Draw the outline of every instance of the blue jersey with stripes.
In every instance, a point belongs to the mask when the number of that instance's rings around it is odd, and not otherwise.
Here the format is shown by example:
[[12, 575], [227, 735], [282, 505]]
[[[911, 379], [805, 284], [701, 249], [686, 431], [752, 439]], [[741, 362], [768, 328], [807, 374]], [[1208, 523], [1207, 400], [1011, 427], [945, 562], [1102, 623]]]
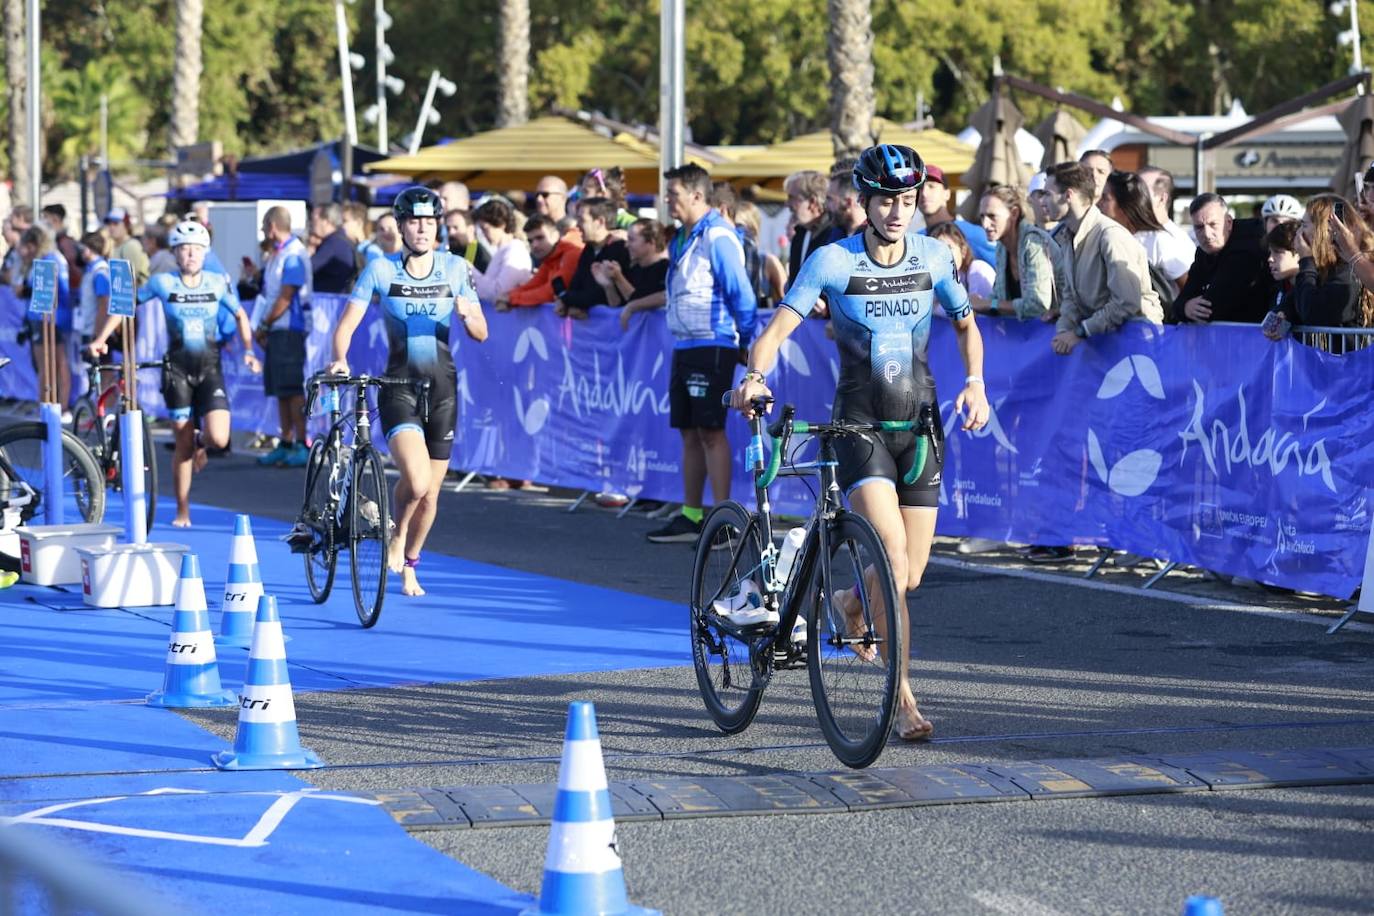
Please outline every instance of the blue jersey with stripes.
[[383, 313], [389, 344], [387, 375], [451, 381], [455, 370], [449, 345], [456, 295], [474, 303], [478, 301], [468, 262], [446, 251], [435, 251], [429, 275], [415, 278], [402, 264], [403, 252], [374, 259], [366, 265], [350, 297], [350, 305], [366, 307], [376, 294]]
[[242, 309], [228, 275], [201, 271], [196, 285], [188, 285], [178, 271], [153, 274], [138, 291], [137, 298], [140, 303], [156, 298], [162, 302], [168, 336], [168, 355], [175, 361], [193, 367], [206, 360], [217, 359], [221, 320], [235, 316]]
[[864, 232], [818, 248], [805, 262], [781, 304], [804, 318], [822, 294], [827, 297], [841, 362], [835, 402], [836, 415], [851, 419], [906, 420], [914, 418], [921, 404], [934, 402], [934, 383], [927, 361], [927, 349], [936, 298], [949, 318], [957, 321], [971, 313], [967, 294], [957, 280], [952, 254], [943, 242], [908, 231], [901, 257], [891, 266], [880, 265], [866, 249]]

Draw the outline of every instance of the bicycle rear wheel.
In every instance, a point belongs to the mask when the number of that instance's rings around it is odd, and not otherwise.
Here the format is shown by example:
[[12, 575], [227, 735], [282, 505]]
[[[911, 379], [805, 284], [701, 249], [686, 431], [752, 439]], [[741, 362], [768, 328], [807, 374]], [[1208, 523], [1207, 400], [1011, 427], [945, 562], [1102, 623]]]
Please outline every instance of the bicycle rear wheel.
[[[100, 416], [92, 399], [88, 397], [81, 397], [72, 411], [71, 431], [90, 451], [100, 465], [104, 468], [105, 440], [105, 429], [104, 418]], [[106, 468], [107, 480], [110, 472]]]
[[367, 629], [375, 625], [382, 609], [388, 573], [387, 556], [389, 517], [386, 481], [379, 455], [369, 444], [357, 448], [353, 464], [353, 477], [350, 495], [350, 563], [356, 611], [362, 626]]
[[[158, 474], [156, 456], [153, 450], [151, 431], [151, 421], [145, 417], [143, 421], [143, 470], [147, 531], [151, 531], [154, 524], [157, 495]], [[108, 448], [109, 459], [106, 463], [106, 473], [111, 486], [116, 490], [122, 490], [123, 483], [122, 470], [121, 426], [122, 415], [115, 416]]]
[[739, 502], [728, 501], [715, 507], [706, 519], [696, 549], [690, 597], [690, 621], [693, 663], [703, 701], [716, 726], [728, 735], [740, 732], [752, 722], [761, 702], [763, 687], [755, 681], [748, 643], [727, 632], [712, 607], [713, 602], [741, 594], [748, 581], [762, 595], [761, 546], [757, 529], [750, 524], [750, 515]]
[[[97, 462], [85, 445], [68, 430], [62, 429], [62, 491], [54, 496], [62, 502], [65, 519], [72, 521], [97, 522], [102, 521], [105, 507], [105, 481]], [[36, 519], [41, 523], [44, 503], [55, 495], [47, 493], [43, 459], [46, 437], [46, 425], [38, 422], [24, 422], [0, 429], [0, 451], [16, 476], [35, 492], [36, 500], [21, 509], [21, 522], [26, 525]], [[4, 474], [0, 474], [0, 502], [18, 498], [24, 488]]]
[[326, 437], [316, 439], [312, 446], [307, 464], [305, 489], [301, 520], [313, 530], [316, 536], [304, 556], [306, 579], [314, 602], [320, 604], [327, 600], [334, 583], [338, 554], [338, 545], [335, 539], [337, 505], [329, 491], [329, 484], [338, 462], [338, 433], [332, 433]]
[[874, 528], [865, 518], [851, 512], [842, 512], [831, 524], [829, 535], [830, 556], [819, 558], [810, 583], [813, 592], [808, 623], [810, 683], [820, 727], [837, 758], [851, 768], [867, 767], [881, 754], [892, 726], [896, 704], [899, 668], [907, 653], [907, 635], [898, 628], [897, 595], [886, 551]]

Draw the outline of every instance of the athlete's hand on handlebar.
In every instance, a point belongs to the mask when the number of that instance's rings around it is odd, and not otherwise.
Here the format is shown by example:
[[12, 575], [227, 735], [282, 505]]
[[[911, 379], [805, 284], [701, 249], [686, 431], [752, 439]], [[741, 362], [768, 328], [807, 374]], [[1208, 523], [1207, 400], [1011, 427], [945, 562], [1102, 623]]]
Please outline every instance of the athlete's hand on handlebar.
[[765, 384], [747, 375], [731, 393], [731, 407], [741, 412], [746, 419], [752, 419], [755, 413], [753, 403], [754, 399], [760, 397], [771, 398], [771, 391]]
[[346, 360], [334, 360], [325, 368], [326, 374], [347, 376], [350, 374], [348, 364]]
[[85, 348], [88, 353], [94, 357], [99, 357], [107, 353], [109, 349], [108, 345], [102, 340], [92, 340], [90, 344]]

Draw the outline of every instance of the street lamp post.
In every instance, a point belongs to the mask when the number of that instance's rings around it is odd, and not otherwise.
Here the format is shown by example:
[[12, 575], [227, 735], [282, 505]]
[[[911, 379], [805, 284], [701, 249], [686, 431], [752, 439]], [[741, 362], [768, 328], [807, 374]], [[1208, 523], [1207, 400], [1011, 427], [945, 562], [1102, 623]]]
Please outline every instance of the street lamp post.
[[30, 187], [30, 203], [34, 220], [38, 221], [41, 210], [41, 146], [40, 137], [41, 121], [40, 117], [41, 87], [40, 50], [41, 43], [40, 0], [27, 0], [27, 53], [28, 63], [27, 86], [27, 111], [28, 157], [31, 180]]
[[[1350, 28], [1338, 34], [1336, 39], [1341, 46], [1352, 45], [1352, 65], [1348, 73], [1353, 74], [1363, 71], [1362, 56], [1362, 47], [1358, 16], [1358, 0], [1337, 0], [1329, 5], [1328, 9], [1331, 14], [1337, 16], [1348, 11], [1350, 20]], [[1362, 83], [1357, 89], [1358, 94], [1364, 94], [1364, 87]]]
[[[662, 0], [660, 27], [660, 144], [661, 172], [681, 166], [684, 156], [685, 106], [684, 102], [685, 36], [685, 0]], [[659, 188], [659, 213], [666, 219], [665, 182], [660, 173]]]
[[375, 34], [375, 54], [376, 86], [375, 119], [378, 132], [378, 147], [384, 154], [389, 148], [388, 121], [388, 104], [386, 94], [388, 90], [398, 95], [405, 90], [405, 83], [396, 77], [387, 75], [386, 69], [394, 60], [394, 53], [385, 40], [385, 33], [393, 24], [393, 20], [384, 10], [383, 0], [375, 0], [374, 12]]
[[415, 128], [408, 149], [410, 155], [416, 154], [420, 148], [424, 130], [427, 124], [437, 124], [440, 120], [439, 114], [433, 107], [434, 98], [437, 91], [441, 92], [447, 97], [452, 97], [456, 92], [457, 88], [455, 84], [441, 76], [438, 70], [434, 70], [431, 74], [427, 89]]
[[335, 0], [336, 28], [345, 125], [345, 138], [350, 149], [349, 153], [351, 159], [351, 147], [358, 143], [357, 127], [353, 95], [352, 70], [356, 68], [357, 61], [353, 60], [349, 52], [347, 22], [344, 6], [344, 0]]

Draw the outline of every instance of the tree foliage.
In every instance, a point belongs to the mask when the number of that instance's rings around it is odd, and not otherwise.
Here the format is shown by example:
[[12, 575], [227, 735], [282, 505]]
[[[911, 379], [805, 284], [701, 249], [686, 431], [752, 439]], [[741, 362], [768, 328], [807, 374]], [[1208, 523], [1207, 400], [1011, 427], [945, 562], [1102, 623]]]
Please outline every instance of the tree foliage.
[[[994, 56], [1008, 73], [1106, 100], [1118, 95], [1130, 110], [1155, 114], [1202, 114], [1225, 110], [1236, 96], [1254, 113], [1342, 76], [1351, 56], [1335, 39], [1349, 22], [1328, 12], [1325, 0], [888, 0], [872, 4], [877, 112], [896, 121], [915, 118], [919, 96], [944, 129], [959, 130], [988, 94]], [[315, 0], [224, 0], [206, 5], [200, 134], [241, 155], [275, 151], [340, 135], [342, 122], [332, 4]], [[751, 0], [689, 4], [687, 12], [687, 105], [691, 137], [701, 143], [768, 143], [827, 125], [826, 0]], [[68, 173], [80, 155], [95, 151], [89, 127], [92, 93], [103, 90], [121, 99], [118, 147], [146, 158], [166, 157], [174, 30], [173, 0], [45, 4], [45, 41], [56, 72], [48, 109], [50, 173]], [[639, 0], [530, 0], [530, 112], [558, 105], [598, 110], [621, 120], [656, 124], [658, 113], [659, 6]], [[397, 57], [390, 70], [408, 83], [404, 93], [389, 100], [393, 137], [402, 137], [415, 122], [429, 72], [436, 68], [461, 87], [455, 97], [436, 100], [442, 121], [427, 137], [466, 135], [494, 125], [498, 101], [498, 8], [493, 0], [393, 0], [388, 10], [395, 22], [387, 38]], [[372, 4], [348, 6], [354, 47], [369, 63], [354, 79], [358, 110], [372, 98]], [[1040, 99], [1015, 97], [1032, 124], [1049, 110]], [[1362, 4], [1365, 23], [1374, 22], [1373, 2]], [[376, 136], [360, 122], [363, 143]]]

